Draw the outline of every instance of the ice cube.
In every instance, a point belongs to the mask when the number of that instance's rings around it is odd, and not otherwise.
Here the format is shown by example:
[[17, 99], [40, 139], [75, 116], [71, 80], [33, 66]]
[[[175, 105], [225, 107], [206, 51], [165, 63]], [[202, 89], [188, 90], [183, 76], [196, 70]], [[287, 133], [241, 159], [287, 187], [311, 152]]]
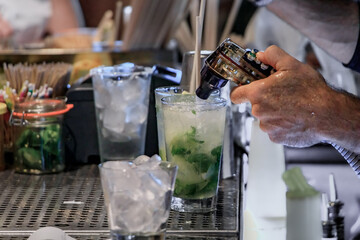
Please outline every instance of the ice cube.
[[161, 161], [162, 163], [162, 160], [160, 156], [156, 154], [154, 154], [150, 159], [150, 161], [156, 161], [160, 163]]
[[135, 70], [135, 66], [136, 67], [134, 63], [128, 62], [126, 62], [115, 66], [117, 71], [124, 73], [131, 73]]
[[141, 125], [135, 123], [129, 122], [125, 122], [125, 130], [124, 130], [126, 134], [134, 138], [136, 137], [140, 137], [140, 135]]
[[109, 161], [104, 163], [102, 168], [100, 168], [101, 177], [101, 181], [103, 186], [104, 192], [104, 196], [109, 197], [109, 199], [112, 199], [113, 195], [119, 192], [128, 191], [132, 192], [134, 189], [138, 189], [141, 185], [141, 180], [137, 176], [136, 172], [132, 170], [132, 165], [125, 161]]
[[[121, 216], [122, 224], [125, 224], [125, 229], [129, 232], [144, 232], [144, 230], [148, 229], [154, 220], [153, 217], [153, 209], [150, 208], [148, 202], [142, 198], [143, 193], [140, 189], [136, 189], [131, 192], [127, 192], [118, 197], [118, 201], [121, 202], [121, 207], [120, 205], [117, 214]], [[157, 230], [156, 228], [151, 230]]]
[[148, 106], [141, 103], [137, 103], [136, 105], [130, 106], [126, 109], [126, 120], [124, 121], [131, 123], [129, 122], [136, 124], [140, 124], [144, 123], [147, 119], [148, 113]]
[[149, 161], [150, 159], [151, 158], [145, 155], [141, 155], [139, 156], [132, 162], [136, 165], [140, 165], [145, 163]]
[[146, 185], [147, 185], [146, 189], [151, 191], [155, 193], [155, 195], [159, 197], [159, 198], [164, 196], [167, 191], [170, 190], [171, 184], [171, 179], [168, 173], [164, 171], [161, 169], [156, 169], [154, 168], [146, 177], [144, 176], [141, 180], [144, 185], [144, 180], [147, 180]]
[[109, 138], [111, 136], [111, 132], [107, 129], [103, 127], [101, 129], [101, 134], [103, 138]]
[[146, 199], [148, 201], [153, 201], [155, 199], [155, 195], [156, 191], [152, 191], [152, 189], [145, 189], [144, 193], [144, 197], [143, 195], [144, 199]]
[[129, 142], [132, 138], [126, 134], [114, 132], [110, 131], [111, 135], [110, 134], [109, 140], [113, 142]]
[[124, 95], [124, 99], [127, 103], [131, 103], [141, 101], [143, 98], [143, 94], [141, 90], [143, 87], [136, 81], [132, 81], [135, 79], [133, 78], [125, 81], [124, 82], [124, 87], [126, 90], [125, 94]]
[[[164, 174], [160, 173], [160, 172], [155, 174], [152, 172], [148, 173], [141, 176], [140, 177], [142, 185], [141, 185], [144, 191], [144, 198], [145, 198], [149, 201], [155, 198], [153, 197], [156, 196], [159, 198], [163, 197], [166, 191], [167, 191], [167, 187], [164, 187], [164, 180], [159, 178], [160, 177], [165, 177]], [[159, 176], [162, 175], [164, 176]]]
[[124, 131], [125, 121], [125, 113], [122, 111], [116, 111], [112, 109], [109, 108], [104, 110], [103, 119], [103, 126], [109, 130], [116, 133], [121, 133]]
[[[115, 191], [115, 189], [123, 189], [123, 181], [129, 178], [134, 177], [135, 177], [134, 173], [131, 170], [131, 166], [128, 162], [124, 161], [110, 161], [103, 163], [103, 169], [100, 171], [104, 171], [100, 174], [104, 174], [106, 175], [102, 177], [108, 179], [112, 185], [118, 185], [118, 187], [112, 189]], [[121, 172], [121, 174], [119, 174], [119, 169]]]
[[102, 87], [103, 83], [103, 81], [101, 75], [100, 76], [97, 72], [97, 74], [92, 75], [92, 81], [93, 87], [96, 91], [99, 87]]
[[94, 94], [95, 102], [95, 106], [98, 108], [104, 108], [110, 105], [111, 97], [110, 99], [110, 94], [108, 90], [102, 86], [99, 86], [96, 90], [95, 88]]
[[124, 100], [124, 96], [123, 89], [118, 87], [114, 87], [111, 91], [111, 99], [110, 108], [116, 111], [124, 111], [125, 109], [127, 104], [126, 103]]
[[104, 127], [102, 127], [101, 130], [102, 137], [110, 141], [115, 142], [127, 142], [131, 139], [128, 135], [120, 133], [115, 132], [110, 129], [108, 129]]
[[136, 76], [135, 78], [139, 87], [139, 89], [141, 92], [141, 94], [144, 98], [148, 96], [149, 92], [147, 88], [143, 86], [145, 86], [149, 84], [149, 79], [147, 77], [141, 76]]
[[151, 157], [151, 158], [147, 156], [143, 155], [138, 157], [139, 159], [140, 160], [135, 159], [135, 160], [137, 163], [136, 164], [138, 167], [138, 169], [143, 171], [150, 170], [159, 169], [157, 170], [163, 171], [159, 166], [159, 165], [161, 162], [161, 158], [157, 155], [156, 154]]
[[97, 112], [99, 120], [102, 121], [103, 119], [103, 110], [101, 109], [97, 109]]
[[103, 165], [105, 168], [114, 169], [131, 169], [133, 164], [133, 163], [126, 161], [106, 161], [108, 162], [104, 162]]

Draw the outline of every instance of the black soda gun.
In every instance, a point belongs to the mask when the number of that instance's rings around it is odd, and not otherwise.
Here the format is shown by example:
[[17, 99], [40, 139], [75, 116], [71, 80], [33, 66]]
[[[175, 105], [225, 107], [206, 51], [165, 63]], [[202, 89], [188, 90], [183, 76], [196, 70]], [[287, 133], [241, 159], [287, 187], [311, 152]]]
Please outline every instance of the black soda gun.
[[[238, 85], [244, 85], [260, 79], [265, 78], [275, 72], [275, 69], [259, 61], [256, 57], [258, 50], [254, 49], [252, 50], [243, 48], [235, 43], [229, 38], [227, 38], [219, 45], [215, 51], [208, 56], [201, 70], [201, 83], [196, 92], [197, 96], [202, 99], [207, 99], [213, 91], [218, 90], [226, 85], [227, 81], [231, 81]], [[352, 152], [334, 143], [328, 142], [330, 144], [340, 153], [353, 169], [360, 179], [360, 154]]]
[[218, 90], [226, 85], [227, 81], [231, 81], [238, 85], [244, 85], [260, 79], [265, 78], [275, 71], [272, 67], [260, 62], [256, 57], [257, 49], [245, 49], [235, 43], [229, 38], [227, 38], [218, 46], [216, 50], [205, 59], [205, 63], [201, 71], [201, 83], [196, 92], [197, 96], [202, 99], [207, 99], [213, 91]]
[[[258, 50], [254, 49], [252, 50], [243, 48], [235, 43], [229, 38], [227, 38], [221, 43], [213, 53], [208, 56], [201, 71], [201, 83], [196, 92], [197, 96], [202, 99], [207, 99], [213, 91], [218, 90], [226, 85], [227, 81], [231, 81], [238, 85], [244, 85], [260, 79], [265, 78], [275, 72], [275, 69], [259, 61], [256, 57]], [[329, 142], [344, 158], [348, 162], [359, 178], [360, 178], [360, 155], [350, 151], [334, 143]]]

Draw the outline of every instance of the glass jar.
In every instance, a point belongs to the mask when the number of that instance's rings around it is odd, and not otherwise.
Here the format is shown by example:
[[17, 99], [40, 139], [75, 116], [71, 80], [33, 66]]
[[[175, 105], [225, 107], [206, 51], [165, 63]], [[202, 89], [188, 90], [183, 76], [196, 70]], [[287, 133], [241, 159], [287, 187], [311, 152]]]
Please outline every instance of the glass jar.
[[10, 122], [13, 126], [14, 146], [14, 166], [16, 172], [34, 174], [53, 173], [63, 171], [65, 167], [64, 152], [64, 148], [62, 136], [62, 126], [64, 114], [72, 108], [73, 104], [66, 104], [64, 99], [38, 99], [15, 104], [14, 110], [11, 117]]
[[4, 170], [6, 166], [5, 164], [4, 153], [4, 147], [5, 143], [4, 140], [5, 132], [4, 119], [4, 115], [7, 111], [7, 107], [5, 103], [0, 103], [0, 171]]

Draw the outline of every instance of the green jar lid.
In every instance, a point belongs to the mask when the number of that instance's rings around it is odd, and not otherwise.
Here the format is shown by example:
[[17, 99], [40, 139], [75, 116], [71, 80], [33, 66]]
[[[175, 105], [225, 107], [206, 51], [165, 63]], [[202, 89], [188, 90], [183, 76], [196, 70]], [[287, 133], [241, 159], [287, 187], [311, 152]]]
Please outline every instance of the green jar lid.
[[5, 114], [7, 111], [7, 107], [5, 103], [0, 103], [0, 114]]

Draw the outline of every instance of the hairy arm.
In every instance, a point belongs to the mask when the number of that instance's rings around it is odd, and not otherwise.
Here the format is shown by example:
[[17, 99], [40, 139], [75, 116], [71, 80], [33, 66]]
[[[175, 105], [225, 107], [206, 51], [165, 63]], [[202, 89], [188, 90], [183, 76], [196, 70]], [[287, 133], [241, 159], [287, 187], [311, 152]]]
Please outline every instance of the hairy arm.
[[351, 59], [355, 50], [359, 34], [359, 8], [357, 3], [349, 0], [275, 0], [266, 6], [268, 9], [277, 15], [282, 19], [297, 29], [320, 47], [343, 63], [347, 64]]
[[325, 81], [321, 75], [311, 67], [298, 61], [276, 46], [271, 46], [265, 50], [267, 51], [256, 54], [259, 60], [274, 67], [278, 71], [265, 79], [256, 81], [248, 85], [238, 87], [234, 89], [231, 94], [231, 98], [234, 103], [240, 103], [246, 101], [250, 101], [252, 105], [252, 113], [260, 122], [261, 129], [267, 133], [272, 141], [290, 146], [299, 147], [306, 147], [321, 142], [333, 142], [356, 153], [360, 153], [360, 100], [353, 96], [334, 89], [327, 85]]

